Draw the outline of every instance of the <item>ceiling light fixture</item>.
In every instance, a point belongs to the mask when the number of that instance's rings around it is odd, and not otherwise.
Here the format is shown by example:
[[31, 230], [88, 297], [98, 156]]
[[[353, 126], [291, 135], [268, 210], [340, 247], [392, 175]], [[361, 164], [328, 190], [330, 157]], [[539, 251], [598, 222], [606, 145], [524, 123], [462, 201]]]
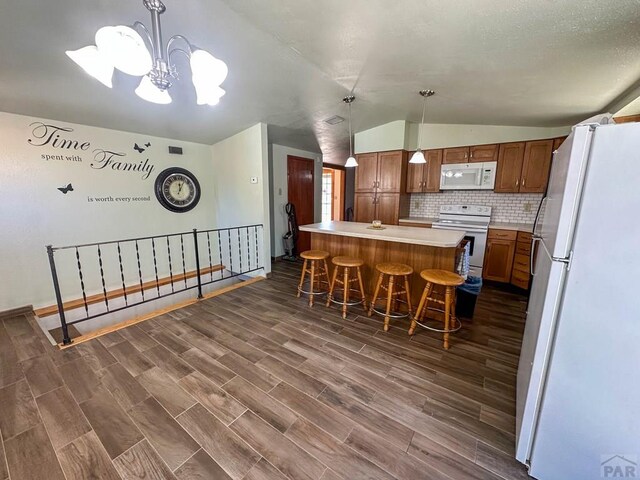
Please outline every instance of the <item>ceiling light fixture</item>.
[[423, 98], [423, 105], [422, 118], [418, 133], [418, 143], [416, 152], [412, 156], [409, 163], [416, 164], [423, 164], [427, 163], [422, 148], [421, 137], [424, 124], [424, 120], [426, 105], [426, 99], [436, 93], [432, 90], [422, 90], [418, 92]]
[[[178, 53], [184, 54], [190, 61], [192, 80], [196, 93], [198, 105], [216, 105], [225, 92], [220, 86], [228, 75], [228, 69], [226, 64], [206, 51], [194, 46], [183, 35], [174, 35], [164, 44], [159, 16], [167, 10], [161, 0], [141, 0], [151, 15], [151, 31], [142, 23], [137, 21], [131, 26], [106, 26], [99, 29], [95, 36], [96, 44], [73, 51], [66, 51], [67, 55], [90, 75], [108, 87], [112, 88], [112, 77], [114, 68], [133, 76], [142, 76], [141, 82], [135, 91], [138, 96], [150, 102], [162, 104], [172, 103], [168, 91], [174, 80], [178, 78], [178, 73], [173, 62], [173, 56]], [[186, 49], [174, 45], [180, 41]]]
[[349, 168], [359, 166], [353, 154], [352, 130], [352, 126], [351, 105], [355, 99], [356, 96], [350, 95], [343, 98], [343, 102], [348, 105], [349, 113], [349, 143], [350, 147], [349, 149], [350, 155], [345, 164], [345, 167]]

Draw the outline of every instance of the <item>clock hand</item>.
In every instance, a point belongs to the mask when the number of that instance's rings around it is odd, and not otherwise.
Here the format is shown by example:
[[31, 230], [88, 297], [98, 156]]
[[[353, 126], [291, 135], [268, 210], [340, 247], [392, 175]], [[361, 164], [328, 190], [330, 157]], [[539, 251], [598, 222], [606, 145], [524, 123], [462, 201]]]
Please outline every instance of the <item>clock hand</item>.
[[182, 188], [184, 184], [184, 182], [181, 182], [179, 186], [178, 193], [179, 195], [181, 192]]

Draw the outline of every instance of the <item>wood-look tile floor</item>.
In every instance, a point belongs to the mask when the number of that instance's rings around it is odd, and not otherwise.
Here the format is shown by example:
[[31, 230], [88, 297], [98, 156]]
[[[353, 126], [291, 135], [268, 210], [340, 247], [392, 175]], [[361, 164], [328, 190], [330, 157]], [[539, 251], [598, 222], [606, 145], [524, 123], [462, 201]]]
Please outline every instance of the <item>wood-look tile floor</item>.
[[344, 321], [336, 308], [327, 309], [321, 301], [312, 308], [294, 296], [300, 265], [277, 262], [271, 278], [63, 351], [49, 345], [32, 317], [20, 316], [0, 321], [0, 480], [153, 479], [314, 480], [395, 479], [528, 479], [524, 468], [513, 459], [516, 370], [524, 319], [525, 297], [486, 286], [477, 303], [475, 320], [453, 337], [451, 350], [444, 352], [440, 336], [423, 330], [409, 339], [406, 322], [396, 322], [389, 333], [382, 332], [380, 318], [369, 318], [356, 308]]

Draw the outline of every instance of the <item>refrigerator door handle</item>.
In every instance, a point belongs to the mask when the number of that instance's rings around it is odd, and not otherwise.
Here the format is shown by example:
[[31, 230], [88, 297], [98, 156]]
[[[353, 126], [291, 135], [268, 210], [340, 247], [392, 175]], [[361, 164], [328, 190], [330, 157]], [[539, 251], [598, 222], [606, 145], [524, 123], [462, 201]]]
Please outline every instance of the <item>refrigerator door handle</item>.
[[534, 260], [536, 245], [537, 241], [541, 241], [541, 237], [536, 236], [532, 236], [532, 241], [530, 259], [530, 272], [533, 277], [535, 275], [534, 268]]

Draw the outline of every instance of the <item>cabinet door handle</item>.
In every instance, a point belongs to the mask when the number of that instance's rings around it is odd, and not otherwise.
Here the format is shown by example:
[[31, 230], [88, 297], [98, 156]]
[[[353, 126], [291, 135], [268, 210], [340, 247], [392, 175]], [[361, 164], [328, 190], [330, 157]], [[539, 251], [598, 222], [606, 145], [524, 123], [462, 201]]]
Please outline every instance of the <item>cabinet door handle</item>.
[[473, 158], [473, 152], [470, 153], [470, 158]]
[[376, 183], [375, 179], [372, 183], [372, 188], [375, 188], [376, 187]]
[[525, 185], [525, 179], [523, 176], [521, 183], [522, 187], [526, 186]]
[[515, 183], [516, 189], [519, 185], [519, 179], [516, 179]]
[[380, 181], [377, 181], [376, 183], [376, 187], [379, 188], [380, 186]]

